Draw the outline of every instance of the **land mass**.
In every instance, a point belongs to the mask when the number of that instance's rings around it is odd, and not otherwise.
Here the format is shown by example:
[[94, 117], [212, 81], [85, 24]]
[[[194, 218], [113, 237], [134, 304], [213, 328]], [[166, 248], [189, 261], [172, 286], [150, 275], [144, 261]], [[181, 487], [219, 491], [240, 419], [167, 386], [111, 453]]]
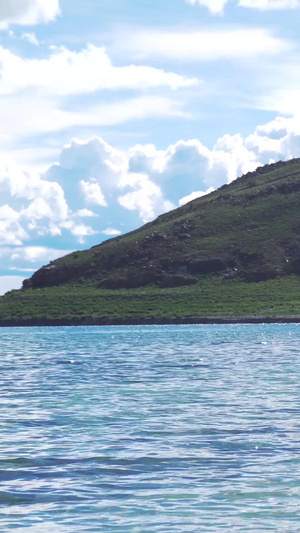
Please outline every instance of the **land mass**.
[[197, 323], [300, 321], [300, 158], [261, 167], [210, 194], [161, 216], [137, 230], [105, 242], [88, 250], [75, 252], [50, 263], [40, 269], [25, 281], [21, 290], [10, 292], [0, 298], [0, 326], [31, 325]]

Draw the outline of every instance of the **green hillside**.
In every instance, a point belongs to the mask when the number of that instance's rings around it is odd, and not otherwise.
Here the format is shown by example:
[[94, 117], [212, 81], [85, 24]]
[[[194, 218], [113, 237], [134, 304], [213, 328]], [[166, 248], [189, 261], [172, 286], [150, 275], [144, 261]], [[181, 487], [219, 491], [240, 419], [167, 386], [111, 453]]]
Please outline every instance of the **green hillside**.
[[10, 292], [0, 299], [0, 320], [2, 324], [23, 322], [58, 323], [98, 323], [146, 320], [161, 321], [200, 320], [205, 318], [240, 317], [296, 317], [300, 315], [300, 158], [262, 167], [205, 197], [197, 199], [182, 207], [159, 217], [154, 221], [131, 233], [111, 240], [85, 251], [75, 252], [43, 267], [25, 282], [23, 290]]

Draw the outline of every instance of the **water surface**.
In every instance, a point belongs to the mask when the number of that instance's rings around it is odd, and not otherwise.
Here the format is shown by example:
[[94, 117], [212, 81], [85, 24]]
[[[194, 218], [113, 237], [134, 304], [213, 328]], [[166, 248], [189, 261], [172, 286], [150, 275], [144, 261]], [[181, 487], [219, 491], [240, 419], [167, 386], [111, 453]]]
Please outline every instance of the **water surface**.
[[0, 329], [1, 364], [0, 379], [0, 531], [68, 533], [97, 532], [133, 533], [252, 532], [278, 531], [291, 533], [300, 531], [300, 325], [212, 325], [208, 326], [154, 326], [122, 327], [26, 328]]

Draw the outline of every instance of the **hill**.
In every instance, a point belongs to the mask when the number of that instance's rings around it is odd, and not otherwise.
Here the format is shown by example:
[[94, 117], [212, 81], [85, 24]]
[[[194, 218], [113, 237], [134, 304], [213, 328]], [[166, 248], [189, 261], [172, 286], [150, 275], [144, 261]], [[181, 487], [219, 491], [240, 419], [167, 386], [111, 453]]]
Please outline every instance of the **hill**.
[[72, 253], [43, 267], [25, 282], [22, 291], [12, 291], [0, 299], [0, 320], [2, 324], [35, 323], [112, 323], [144, 321], [203, 321], [220, 319], [259, 320], [263, 317], [270, 320], [288, 316], [298, 319], [300, 312], [300, 158], [261, 167], [206, 196], [195, 200], [175, 210], [161, 216], [137, 230], [105, 242], [88, 250]]

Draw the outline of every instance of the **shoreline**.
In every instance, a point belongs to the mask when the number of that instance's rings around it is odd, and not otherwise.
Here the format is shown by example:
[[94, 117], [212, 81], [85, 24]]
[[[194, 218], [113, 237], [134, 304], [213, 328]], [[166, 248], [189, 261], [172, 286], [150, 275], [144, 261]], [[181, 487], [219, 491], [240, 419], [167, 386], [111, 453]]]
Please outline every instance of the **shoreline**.
[[269, 324], [300, 323], [300, 315], [295, 316], [289, 315], [290, 316], [268, 317], [261, 316], [255, 317], [242, 316], [240, 317], [189, 317], [164, 319], [160, 318], [143, 319], [135, 318], [126, 318], [122, 319], [112, 318], [95, 319], [91, 318], [65, 319], [14, 319], [0, 320], [0, 328], [9, 327], [63, 327], [86, 326], [115, 326], [172, 325], [208, 325], [253, 324]]

